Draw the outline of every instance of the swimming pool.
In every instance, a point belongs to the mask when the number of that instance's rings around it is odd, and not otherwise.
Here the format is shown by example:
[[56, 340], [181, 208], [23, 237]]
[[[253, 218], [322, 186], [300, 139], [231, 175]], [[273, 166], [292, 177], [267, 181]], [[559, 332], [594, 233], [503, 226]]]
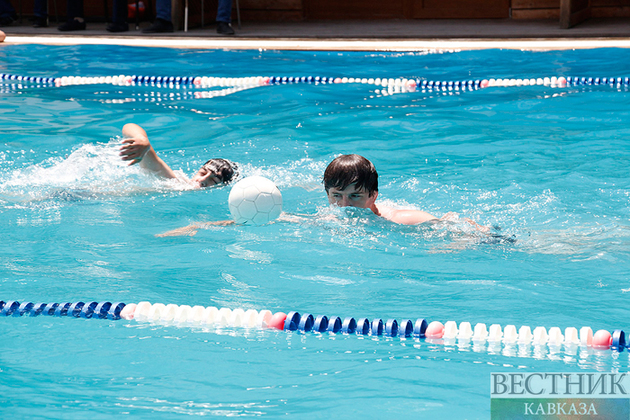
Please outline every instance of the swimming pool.
[[[0, 258], [1, 300], [56, 302], [75, 301], [140, 301], [375, 318], [406, 318], [522, 326], [625, 328], [630, 243], [628, 90], [624, 87], [596, 86], [557, 88], [546, 86], [498, 87], [466, 92], [451, 90], [383, 95], [375, 86], [356, 84], [288, 84], [259, 87], [215, 98], [196, 98], [183, 88], [99, 85], [4, 89], [0, 97], [2, 144], [0, 152], [0, 220], [3, 243]], [[320, 418], [489, 418], [491, 372], [627, 371], [628, 353], [555, 351], [543, 346], [515, 354], [503, 347], [443, 345], [422, 340], [349, 335], [305, 334], [268, 330], [163, 326], [137, 322], [38, 317], [5, 318], [1, 321], [0, 407], [18, 417], [105, 417], [120, 415], [167, 418], [196, 415]], [[617, 49], [539, 52], [508, 51], [385, 53], [242, 51], [201, 51], [95, 46], [84, 47], [2, 46], [0, 72], [43, 77], [136, 74], [163, 76], [308, 76], [450, 80], [560, 76], [628, 77], [630, 51]], [[118, 161], [114, 145], [124, 123], [131, 120], [145, 127], [158, 153], [169, 165], [190, 175], [209, 157], [222, 156], [242, 163], [244, 175], [259, 174], [270, 178], [282, 189], [285, 212], [305, 215], [302, 223], [279, 222], [260, 227], [219, 227], [200, 231], [195, 237], [159, 238], [154, 235], [194, 222], [226, 219], [229, 188], [195, 191], [153, 178]], [[328, 162], [341, 153], [360, 153], [373, 161], [380, 175], [380, 198], [395, 205], [410, 205], [440, 216], [450, 210], [500, 229], [503, 235], [517, 240], [489, 243], [457, 223], [436, 228], [396, 226], [359, 211], [346, 213], [328, 208], [320, 179]]]

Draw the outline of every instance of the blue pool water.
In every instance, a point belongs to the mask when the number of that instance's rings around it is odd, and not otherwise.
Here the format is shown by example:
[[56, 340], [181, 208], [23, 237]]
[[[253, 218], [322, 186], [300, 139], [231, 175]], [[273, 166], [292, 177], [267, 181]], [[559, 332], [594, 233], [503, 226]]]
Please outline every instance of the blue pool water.
[[[498, 87], [469, 92], [417, 92], [383, 96], [370, 85], [299, 85], [265, 86], [215, 98], [199, 99], [165, 87], [100, 85], [4, 89], [0, 95], [0, 238], [0, 299], [39, 302], [93, 301], [155, 302], [373, 318], [405, 318], [538, 327], [627, 328], [627, 293], [630, 289], [630, 186], [628, 180], [630, 95], [626, 87]], [[123, 416], [166, 418], [204, 415], [315, 418], [489, 418], [491, 372], [628, 371], [628, 353], [550, 350], [546, 346], [515, 352], [503, 347], [445, 345], [424, 340], [293, 333], [232, 328], [174, 327], [135, 322], [40, 317], [4, 318], [0, 323], [0, 412], [18, 417], [63, 418]], [[551, 52], [491, 51], [432, 53], [387, 53], [176, 50], [95, 46], [57, 47], [1, 46], [0, 72], [30, 76], [103, 76], [123, 74], [232, 77], [263, 76], [401, 77], [446, 80], [567, 76], [628, 77], [630, 51], [614, 49]], [[286, 213], [303, 215], [300, 223], [278, 222], [260, 227], [231, 226], [206, 229], [191, 237], [159, 238], [157, 234], [195, 222], [228, 219], [228, 188], [197, 191], [154, 178], [117, 160], [116, 145], [125, 122], [142, 124], [160, 156], [173, 168], [190, 175], [210, 157], [221, 156], [241, 163], [245, 175], [264, 175], [280, 186]], [[320, 179], [328, 162], [341, 153], [359, 153], [373, 161], [380, 175], [380, 200], [395, 206], [412, 206], [440, 216], [449, 211], [501, 229], [501, 234], [517, 241], [490, 241], [460, 222], [431, 226], [397, 226], [360, 211], [344, 212], [329, 208]]]

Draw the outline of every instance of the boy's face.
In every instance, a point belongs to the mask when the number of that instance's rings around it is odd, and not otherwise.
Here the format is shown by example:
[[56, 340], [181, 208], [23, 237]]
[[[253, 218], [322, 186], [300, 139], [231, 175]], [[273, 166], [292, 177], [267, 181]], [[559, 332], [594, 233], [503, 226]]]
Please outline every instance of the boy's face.
[[202, 167], [192, 179], [192, 181], [198, 188], [203, 188], [215, 185], [222, 183], [221, 178], [217, 174], [217, 173], [204, 167]]
[[366, 190], [357, 188], [355, 183], [348, 185], [345, 189], [340, 190], [336, 188], [330, 188], [327, 193], [329, 202], [331, 204], [335, 204], [340, 207], [371, 208], [377, 198], [378, 192], [374, 192], [371, 197]]

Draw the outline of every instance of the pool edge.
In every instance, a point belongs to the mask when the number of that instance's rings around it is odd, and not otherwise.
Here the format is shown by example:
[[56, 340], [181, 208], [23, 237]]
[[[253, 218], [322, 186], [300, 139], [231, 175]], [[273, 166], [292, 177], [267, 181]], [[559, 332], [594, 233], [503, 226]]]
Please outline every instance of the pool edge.
[[6, 40], [0, 45], [35, 44], [64, 46], [73, 45], [108, 45], [197, 49], [220, 49], [243, 50], [261, 49], [266, 50], [347, 51], [406, 51], [508, 49], [540, 51], [576, 49], [611, 48], [630, 48], [630, 38], [574, 38], [570, 39], [552, 38], [529, 38], [511, 39], [499, 38], [490, 40], [468, 39], [368, 39], [361, 38], [351, 39], [342, 39], [252, 38], [224, 39], [210, 38], [181, 38], [171, 37], [149, 38], [144, 37], [62, 36], [19, 36], [7, 35]]

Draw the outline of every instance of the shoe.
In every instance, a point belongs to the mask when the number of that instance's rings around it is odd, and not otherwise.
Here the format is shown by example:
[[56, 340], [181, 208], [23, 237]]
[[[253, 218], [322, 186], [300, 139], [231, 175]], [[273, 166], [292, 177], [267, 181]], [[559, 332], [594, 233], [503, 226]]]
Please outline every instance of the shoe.
[[120, 23], [112, 22], [107, 25], [106, 30], [113, 33], [118, 32], [125, 32], [129, 30], [129, 26], [127, 22]]
[[59, 32], [60, 31], [65, 31], [63, 32], [69, 31], [84, 30], [86, 29], [86, 25], [85, 21], [80, 21], [76, 19], [74, 19], [66, 22], [58, 27]]
[[4, 17], [0, 17], [0, 27], [9, 26], [16, 20], [17, 20], [17, 16], [12, 16], [14, 17], [8, 16], [2, 16]]
[[32, 26], [35, 28], [43, 28], [48, 27], [48, 18], [46, 17], [37, 17], [37, 16], [33, 18], [32, 22], [33, 22]]
[[233, 29], [230, 24], [231, 23], [223, 22], [217, 22], [217, 33], [224, 35], [234, 35], [235, 33]]
[[160, 33], [173, 32], [173, 26], [172, 22], [160, 18], [156, 18], [156, 19], [150, 27], [143, 30], [142, 29], [142, 33]]

